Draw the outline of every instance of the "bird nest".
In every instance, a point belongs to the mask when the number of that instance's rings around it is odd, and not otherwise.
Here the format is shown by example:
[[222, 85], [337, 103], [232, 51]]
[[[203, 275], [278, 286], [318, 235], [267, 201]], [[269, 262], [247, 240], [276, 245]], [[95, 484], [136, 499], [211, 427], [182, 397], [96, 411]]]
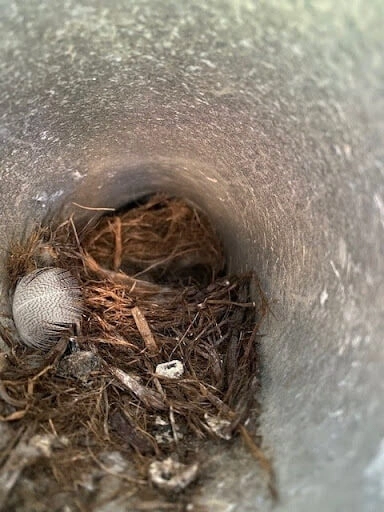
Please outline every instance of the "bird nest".
[[[112, 454], [129, 460], [132, 467], [120, 472], [120, 477], [138, 503], [147, 500], [145, 509], [184, 510], [195, 481], [205, 477], [201, 458], [208, 443], [232, 443], [239, 436], [264, 470], [273, 492], [272, 467], [260, 447], [261, 439], [248, 431], [245, 425], [251, 411], [257, 414], [259, 407], [256, 401], [259, 384], [259, 328], [268, 310], [268, 304], [254, 274], [227, 275], [222, 246], [206, 216], [183, 200], [156, 195], [130, 208], [103, 215], [79, 229], [71, 218], [59, 225], [36, 228], [24, 241], [11, 243], [7, 264], [10, 298], [21, 278], [39, 269], [57, 268], [69, 271], [79, 284], [82, 296], [82, 321], [70, 331], [64, 325], [56, 338], [46, 336], [46, 351], [40, 352], [23, 345], [13, 331], [2, 329], [2, 336], [9, 346], [9, 353], [1, 359], [0, 418], [10, 441], [0, 457], [0, 505], [9, 510], [33, 509], [32, 503], [45, 503], [64, 490], [73, 495], [80, 511], [89, 502], [92, 484], [85, 483], [85, 475], [94, 480], [113, 471], [108, 461]], [[29, 494], [21, 489], [24, 480], [37, 483]], [[256, 290], [251, 299], [250, 285]]]

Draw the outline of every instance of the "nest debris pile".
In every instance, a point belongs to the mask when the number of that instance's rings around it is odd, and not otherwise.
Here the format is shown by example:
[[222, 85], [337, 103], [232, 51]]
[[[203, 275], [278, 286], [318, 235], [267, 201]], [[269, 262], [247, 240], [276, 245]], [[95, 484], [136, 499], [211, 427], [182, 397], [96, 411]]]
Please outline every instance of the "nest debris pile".
[[[60, 487], [75, 488], [90, 464], [103, 468], [102, 458], [107, 450], [115, 450], [134, 461], [136, 473], [127, 479], [139, 495], [143, 489], [158, 489], [164, 493], [180, 493], [202, 474], [198, 455], [212, 438], [227, 444], [239, 433], [272, 482], [271, 465], [244, 425], [252, 408], [257, 409], [259, 328], [269, 307], [255, 277], [249, 274], [238, 276], [226, 275], [224, 254], [220, 242], [206, 217], [183, 200], [156, 195], [129, 209], [102, 216], [82, 229], [75, 228], [72, 218], [55, 227], [39, 227], [25, 241], [12, 243], [8, 261], [8, 274], [11, 297], [18, 280], [39, 268], [54, 267], [69, 270], [80, 284], [84, 303], [82, 323], [72, 332], [65, 332], [43, 352], [39, 353], [21, 344], [11, 332], [2, 329], [2, 336], [11, 350], [0, 362], [0, 420], [10, 428], [12, 449], [4, 450], [0, 459], [0, 505], [12, 511], [12, 489], [21, 473], [32, 473], [36, 465]], [[256, 303], [250, 296], [251, 280], [258, 293]], [[23, 464], [15, 462], [19, 457], [24, 448]], [[157, 499], [154, 508], [161, 508]]]

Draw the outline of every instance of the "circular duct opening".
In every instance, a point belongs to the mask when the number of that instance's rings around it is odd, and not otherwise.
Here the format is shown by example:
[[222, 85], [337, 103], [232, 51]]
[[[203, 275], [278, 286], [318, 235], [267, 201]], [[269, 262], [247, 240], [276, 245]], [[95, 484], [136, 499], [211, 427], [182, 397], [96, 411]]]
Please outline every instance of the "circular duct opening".
[[[88, 207], [113, 208], [118, 209], [137, 199], [158, 192], [163, 192], [171, 196], [184, 198], [207, 215], [223, 243], [229, 272], [241, 272], [254, 271], [258, 276], [268, 259], [269, 244], [266, 240], [265, 222], [274, 222], [263, 208], [262, 190], [257, 194], [250, 190], [248, 178], [240, 173], [233, 173], [231, 169], [221, 163], [216, 167], [200, 158], [195, 160], [172, 158], [144, 161], [128, 167], [123, 164], [101, 164], [93, 163], [87, 178], [78, 186], [64, 205], [64, 213], [74, 212], [76, 222], [83, 223], [96, 213], [74, 206], [73, 203]], [[268, 275], [263, 274], [262, 281], [265, 288], [269, 288]], [[115, 158], [118, 163], [120, 158]]]

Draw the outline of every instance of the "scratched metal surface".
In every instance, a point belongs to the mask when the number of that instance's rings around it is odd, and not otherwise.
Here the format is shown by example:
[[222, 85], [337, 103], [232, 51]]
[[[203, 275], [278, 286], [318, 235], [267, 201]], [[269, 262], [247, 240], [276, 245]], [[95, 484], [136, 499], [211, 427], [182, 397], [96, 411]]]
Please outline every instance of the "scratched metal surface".
[[[23, 2], [1, 0], [0, 120], [1, 154], [0, 183], [0, 231], [2, 256], [10, 236], [72, 199], [87, 206], [114, 206], [159, 187], [188, 197], [209, 212], [223, 236], [233, 270], [256, 269], [274, 303], [274, 316], [265, 328], [267, 335], [263, 340], [263, 415], [261, 430], [275, 462], [281, 498], [278, 510], [374, 511], [384, 506], [384, 364], [383, 326], [384, 282], [384, 45], [382, 35], [384, 8], [381, 0], [363, 2], [329, 1], [296, 2], [287, 0], [182, 2], [67, 0], [56, 6], [46, 0]], [[258, 494], [259, 471], [228, 450], [200, 499], [213, 502], [216, 510], [237, 511], [269, 510], [270, 503]]]

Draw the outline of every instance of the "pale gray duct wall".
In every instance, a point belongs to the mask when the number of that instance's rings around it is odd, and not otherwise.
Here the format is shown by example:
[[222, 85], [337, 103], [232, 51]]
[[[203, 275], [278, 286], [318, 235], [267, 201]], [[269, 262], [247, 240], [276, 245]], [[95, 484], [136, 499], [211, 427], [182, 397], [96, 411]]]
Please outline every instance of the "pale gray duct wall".
[[[263, 414], [261, 430], [277, 471], [282, 511], [374, 511], [384, 506], [383, 304], [384, 202], [384, 82], [383, 5], [381, 0], [363, 2], [223, 1], [194, 2], [69, 0], [65, 2], [1, 0], [0, 78], [1, 118], [0, 223], [1, 251], [5, 250], [9, 236], [53, 209], [74, 200], [89, 206], [114, 206], [159, 187], [192, 199], [209, 213], [224, 237], [232, 270], [256, 269], [274, 305], [274, 316], [264, 328], [268, 335], [263, 340]], [[251, 511], [269, 506], [257, 497], [257, 468], [242, 464], [234, 454], [227, 453], [209, 491], [219, 496], [225, 510]]]

